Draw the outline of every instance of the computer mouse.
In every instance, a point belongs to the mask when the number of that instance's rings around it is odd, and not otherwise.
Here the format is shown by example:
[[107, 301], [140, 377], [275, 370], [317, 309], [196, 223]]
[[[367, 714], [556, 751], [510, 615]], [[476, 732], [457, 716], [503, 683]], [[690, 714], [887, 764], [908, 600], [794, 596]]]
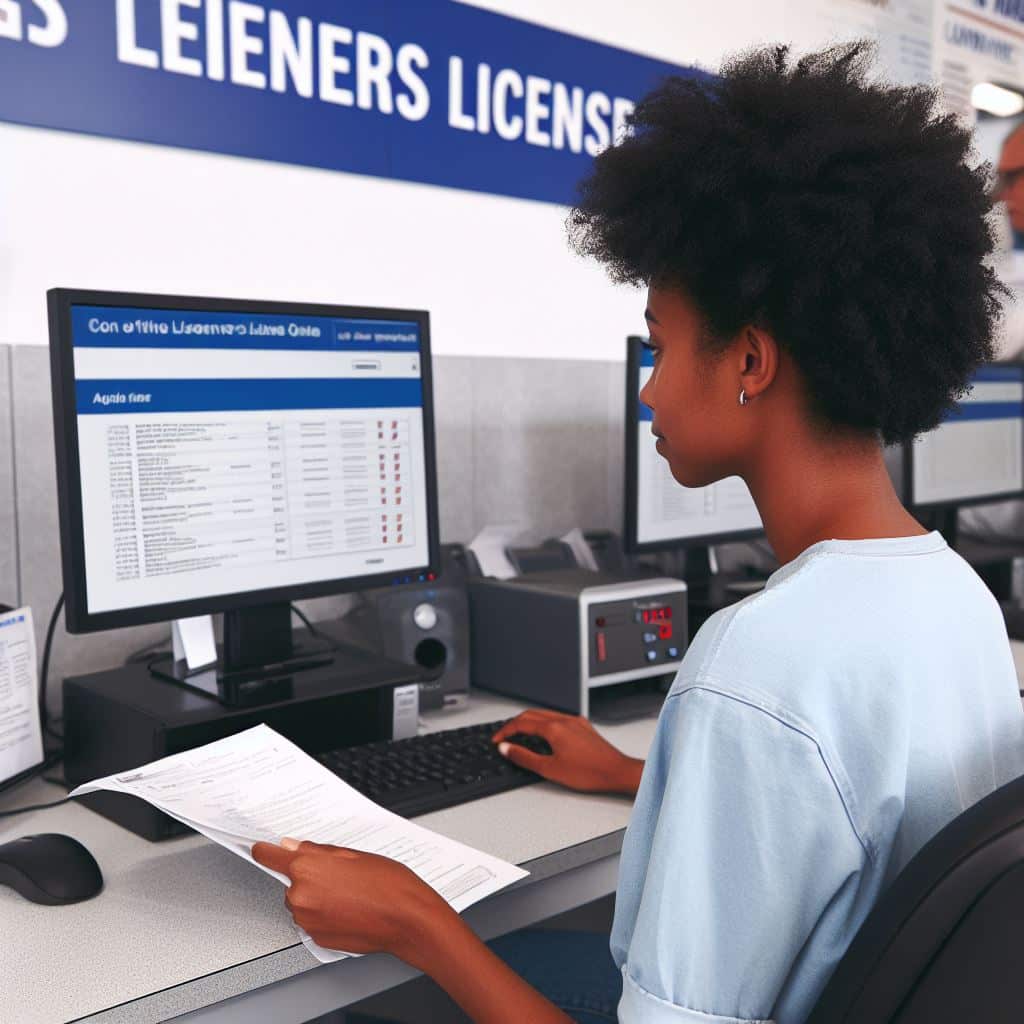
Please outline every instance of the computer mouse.
[[94, 897], [103, 888], [103, 878], [97, 863], [86, 847], [73, 838], [62, 834], [47, 833], [26, 836], [0, 845], [0, 884], [10, 887], [31, 902], [49, 905], [62, 905], [76, 903]]
[[504, 741], [510, 743], [522, 746], [536, 754], [548, 756], [552, 755], [553, 751], [547, 740], [540, 736], [535, 734], [521, 733], [515, 733], [504, 738]]

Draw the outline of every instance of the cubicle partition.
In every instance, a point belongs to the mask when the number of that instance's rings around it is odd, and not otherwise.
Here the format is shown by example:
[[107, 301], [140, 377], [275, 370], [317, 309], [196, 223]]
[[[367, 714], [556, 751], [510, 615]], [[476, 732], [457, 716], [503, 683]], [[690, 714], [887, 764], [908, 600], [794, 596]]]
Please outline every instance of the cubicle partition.
[[[433, 360], [441, 542], [468, 541], [487, 523], [517, 522], [534, 527], [539, 537], [563, 533], [571, 527], [622, 529], [622, 393], [625, 365], [606, 361], [439, 357]], [[0, 400], [8, 412], [0, 421], [0, 602], [32, 606], [40, 651], [46, 626], [61, 585], [48, 348], [42, 345], [0, 346]], [[51, 666], [50, 705], [57, 713], [62, 675], [101, 669], [167, 634], [167, 626], [155, 625], [73, 637], [57, 631]], [[303, 602], [303, 607], [316, 618], [327, 618], [347, 607], [348, 597]]]

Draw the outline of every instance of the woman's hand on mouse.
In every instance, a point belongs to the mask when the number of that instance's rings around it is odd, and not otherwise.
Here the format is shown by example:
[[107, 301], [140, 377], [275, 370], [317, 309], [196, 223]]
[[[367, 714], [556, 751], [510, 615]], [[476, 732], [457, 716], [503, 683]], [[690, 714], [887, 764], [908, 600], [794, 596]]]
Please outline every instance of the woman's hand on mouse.
[[420, 938], [427, 938], [435, 919], [453, 913], [444, 899], [405, 865], [386, 857], [333, 846], [284, 838], [280, 846], [260, 841], [251, 848], [254, 861], [292, 880], [284, 900], [296, 923], [323, 947], [353, 953], [389, 952], [416, 966]]
[[[644, 762], [627, 756], [603, 738], [587, 719], [548, 710], [528, 710], [509, 721], [492, 737], [492, 741], [499, 744], [499, 750], [509, 760], [550, 780], [579, 791], [624, 793], [631, 796], [637, 793]], [[506, 738], [517, 733], [534, 734], [546, 740], [552, 751], [550, 755], [535, 753], [517, 744], [505, 742]]]

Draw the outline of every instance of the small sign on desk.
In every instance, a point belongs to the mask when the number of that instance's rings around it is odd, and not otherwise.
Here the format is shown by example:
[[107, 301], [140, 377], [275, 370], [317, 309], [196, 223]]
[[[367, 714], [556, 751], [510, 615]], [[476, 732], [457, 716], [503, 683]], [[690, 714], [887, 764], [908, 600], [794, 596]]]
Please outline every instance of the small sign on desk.
[[0, 615], [0, 785], [41, 764], [44, 758], [39, 706], [38, 677], [33, 623], [31, 609], [26, 607]]

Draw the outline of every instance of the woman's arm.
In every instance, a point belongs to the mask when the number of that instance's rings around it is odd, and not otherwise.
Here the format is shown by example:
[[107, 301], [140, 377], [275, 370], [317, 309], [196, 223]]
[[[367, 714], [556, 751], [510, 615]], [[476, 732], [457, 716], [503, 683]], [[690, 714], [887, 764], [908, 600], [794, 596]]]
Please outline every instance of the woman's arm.
[[257, 842], [251, 853], [257, 862], [292, 879], [285, 900], [295, 920], [320, 946], [355, 953], [388, 952], [431, 976], [477, 1024], [571, 1024], [571, 1019], [512, 971], [474, 933], [444, 899], [403, 864], [381, 856], [307, 842], [284, 840], [281, 846]]
[[[322, 946], [354, 953], [389, 952], [434, 978], [477, 1024], [518, 1024], [524, 1020], [540, 1024], [571, 1024], [571, 1019], [517, 975], [479, 939], [445, 900], [404, 865], [384, 857], [336, 847], [285, 839], [280, 846], [259, 842], [251, 850], [254, 860], [291, 878], [285, 901], [296, 922]], [[627, 756], [603, 739], [585, 718], [536, 710], [525, 712], [504, 725], [492, 738], [506, 758], [551, 780], [581, 791], [621, 793], [633, 797], [637, 791], [645, 762]], [[517, 732], [538, 735], [546, 739], [552, 754], [537, 754], [506, 740]]]
[[512, 970], [483, 943], [455, 911], [445, 904], [444, 910], [421, 925], [421, 937], [414, 948], [399, 956], [434, 979], [476, 1024], [517, 1024], [527, 1021], [537, 1024], [572, 1024], [571, 1019]]

